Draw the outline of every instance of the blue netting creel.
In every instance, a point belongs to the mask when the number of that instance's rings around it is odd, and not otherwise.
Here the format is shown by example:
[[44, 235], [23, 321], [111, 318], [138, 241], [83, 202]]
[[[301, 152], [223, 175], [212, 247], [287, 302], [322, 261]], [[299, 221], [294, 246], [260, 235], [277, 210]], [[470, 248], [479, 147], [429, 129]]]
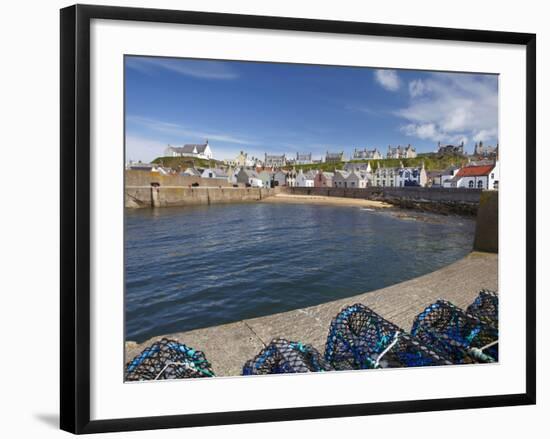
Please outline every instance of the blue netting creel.
[[449, 302], [443, 300], [439, 300], [428, 307], [416, 317], [410, 334], [416, 337], [423, 343], [435, 349], [439, 352], [444, 352], [449, 359], [455, 364], [461, 364], [479, 362], [489, 362], [498, 361], [498, 330], [484, 322], [475, 316], [466, 312]]
[[317, 350], [309, 345], [304, 345], [299, 342], [295, 342], [280, 338], [276, 338], [268, 345], [254, 358], [246, 362], [243, 368], [243, 375], [257, 375], [287, 373], [299, 373], [329, 371], [333, 369], [323, 358]]
[[369, 308], [361, 304], [355, 304], [344, 309], [332, 320], [325, 348], [325, 359], [333, 365], [336, 370], [346, 370], [380, 368], [445, 365], [451, 364], [441, 355], [416, 340], [397, 326], [381, 317]]
[[164, 338], [154, 343], [143, 351], [126, 365], [125, 381], [138, 381], [172, 379], [210, 377], [214, 376], [211, 366], [201, 351], [197, 351], [187, 346], [176, 341]]
[[484, 289], [479, 294], [475, 300], [466, 310], [467, 313], [474, 315], [486, 323], [498, 329], [498, 295], [496, 292]]

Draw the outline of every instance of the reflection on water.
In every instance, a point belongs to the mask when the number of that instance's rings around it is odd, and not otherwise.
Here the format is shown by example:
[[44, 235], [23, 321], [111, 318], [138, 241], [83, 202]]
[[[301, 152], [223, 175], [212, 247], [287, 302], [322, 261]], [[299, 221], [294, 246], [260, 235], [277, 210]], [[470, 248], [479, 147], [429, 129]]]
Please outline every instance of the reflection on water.
[[312, 305], [377, 289], [430, 272], [459, 259], [472, 250], [474, 222], [465, 218], [449, 217], [435, 223], [397, 219], [387, 213], [356, 208], [304, 205], [234, 204], [177, 208], [126, 210], [126, 339], [140, 342], [152, 336], [200, 328]]

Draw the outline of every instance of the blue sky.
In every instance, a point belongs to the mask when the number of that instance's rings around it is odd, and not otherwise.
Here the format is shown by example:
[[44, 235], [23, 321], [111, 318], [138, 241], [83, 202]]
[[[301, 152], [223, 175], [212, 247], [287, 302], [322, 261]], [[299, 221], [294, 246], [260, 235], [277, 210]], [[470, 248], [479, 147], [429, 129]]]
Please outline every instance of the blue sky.
[[414, 145], [419, 153], [435, 151], [438, 141], [455, 144], [463, 140], [470, 153], [476, 140], [494, 144], [498, 142], [498, 76], [492, 75], [424, 72], [420, 71], [346, 67], [140, 57], [125, 58], [126, 90], [126, 159], [148, 161], [161, 156], [166, 145], [180, 146], [186, 143], [202, 143], [207, 137], [216, 159], [234, 158], [241, 149], [256, 157], [263, 157], [265, 152], [274, 154], [308, 152], [319, 158], [327, 151], [345, 151], [347, 156], [357, 147], [379, 148], [385, 154], [388, 145]]

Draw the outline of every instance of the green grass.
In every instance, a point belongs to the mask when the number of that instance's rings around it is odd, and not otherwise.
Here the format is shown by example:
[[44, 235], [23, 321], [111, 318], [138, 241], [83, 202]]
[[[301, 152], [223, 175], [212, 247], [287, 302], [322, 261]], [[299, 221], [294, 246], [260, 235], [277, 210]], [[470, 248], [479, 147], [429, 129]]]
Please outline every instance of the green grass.
[[[443, 170], [453, 166], [461, 166], [467, 163], [467, 158], [463, 156], [453, 155], [439, 155], [435, 153], [421, 153], [416, 158], [406, 159], [357, 160], [351, 160], [350, 163], [371, 163], [371, 167], [375, 169], [378, 164], [381, 167], [399, 167], [401, 162], [406, 167], [420, 167], [424, 161], [426, 170]], [[321, 169], [324, 171], [334, 171], [334, 169], [343, 169], [345, 162], [339, 163], [328, 163], [301, 165], [294, 166], [297, 170], [302, 169], [305, 171], [312, 169]], [[292, 166], [287, 166], [286, 169], [292, 169]]]
[[[401, 161], [405, 167], [419, 167], [424, 163], [427, 170], [444, 170], [454, 165], [461, 166], [468, 162], [464, 156], [452, 155], [439, 155], [435, 153], [420, 153], [416, 158], [408, 159], [356, 160], [349, 161], [352, 163], [362, 163], [371, 162], [371, 167], [376, 168], [377, 164], [381, 167], [399, 167]], [[189, 157], [157, 157], [153, 162], [176, 170], [183, 171], [189, 167], [204, 168], [215, 168], [223, 165], [223, 162], [216, 160], [208, 160]], [[346, 162], [341, 162], [337, 163], [324, 163], [301, 165], [296, 165], [295, 169], [307, 171], [312, 169], [316, 170], [320, 169], [326, 172], [332, 172], [336, 169], [343, 169]], [[283, 169], [292, 169], [294, 166], [288, 166]]]

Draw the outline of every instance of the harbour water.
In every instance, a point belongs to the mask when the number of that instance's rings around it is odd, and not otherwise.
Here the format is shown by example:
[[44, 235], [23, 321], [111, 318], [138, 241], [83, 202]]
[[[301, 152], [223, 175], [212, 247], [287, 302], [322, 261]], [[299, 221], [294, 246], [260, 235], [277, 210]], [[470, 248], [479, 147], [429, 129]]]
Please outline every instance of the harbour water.
[[127, 209], [125, 231], [125, 310], [126, 339], [140, 342], [157, 335], [186, 331], [309, 306], [385, 287], [438, 269], [463, 257], [471, 251], [475, 225], [473, 220], [460, 217], [397, 218], [391, 211], [375, 211], [353, 207], [253, 203], [154, 209]]

